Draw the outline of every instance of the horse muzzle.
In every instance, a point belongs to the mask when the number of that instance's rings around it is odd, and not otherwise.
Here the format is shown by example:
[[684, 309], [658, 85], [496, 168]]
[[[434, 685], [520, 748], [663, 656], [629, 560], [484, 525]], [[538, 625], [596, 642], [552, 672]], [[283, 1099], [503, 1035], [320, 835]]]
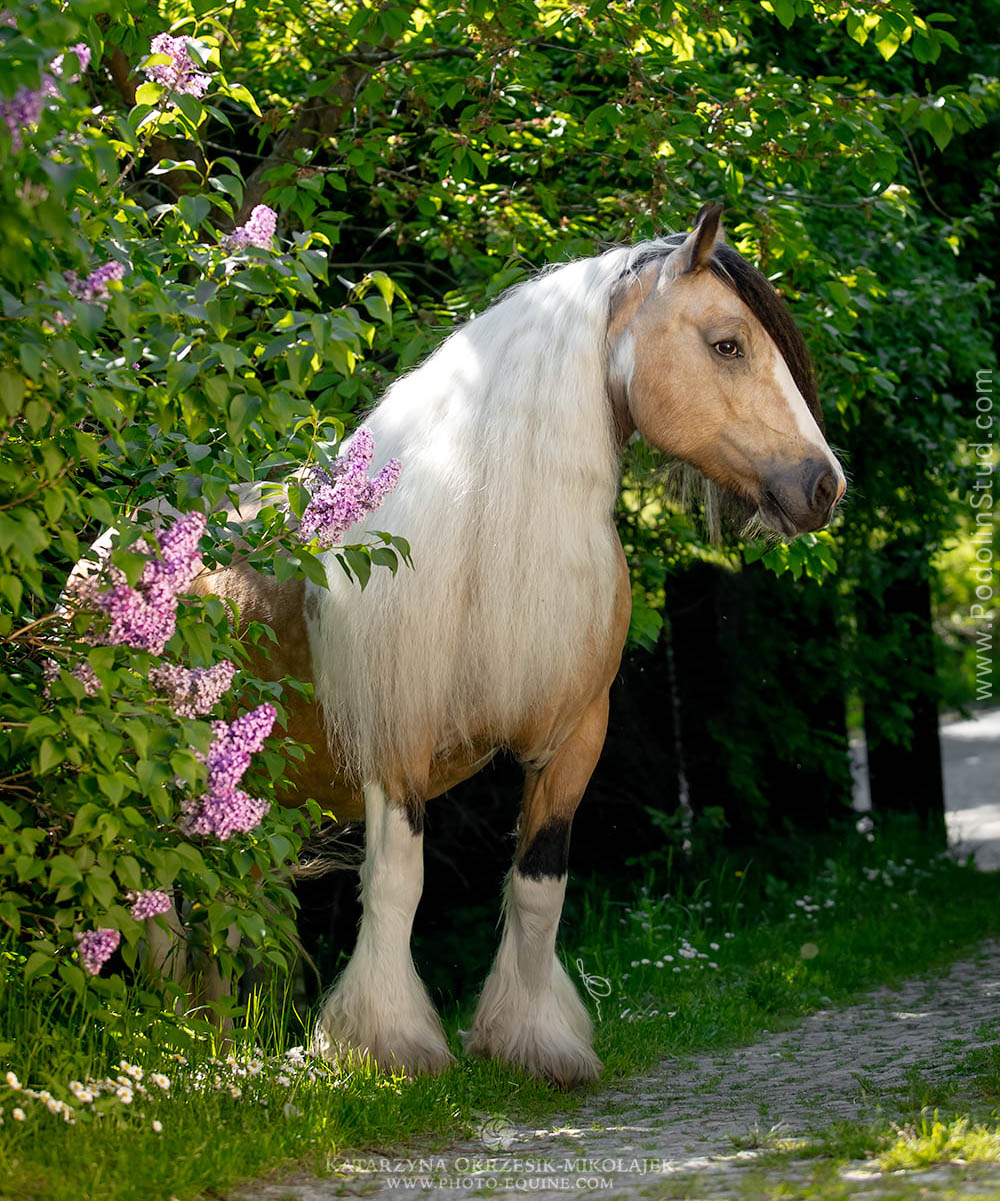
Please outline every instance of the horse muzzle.
[[829, 524], [838, 503], [846, 490], [846, 481], [835, 459], [809, 458], [793, 468], [778, 469], [762, 480], [760, 497], [758, 503], [758, 518], [769, 528], [789, 538], [822, 528]]

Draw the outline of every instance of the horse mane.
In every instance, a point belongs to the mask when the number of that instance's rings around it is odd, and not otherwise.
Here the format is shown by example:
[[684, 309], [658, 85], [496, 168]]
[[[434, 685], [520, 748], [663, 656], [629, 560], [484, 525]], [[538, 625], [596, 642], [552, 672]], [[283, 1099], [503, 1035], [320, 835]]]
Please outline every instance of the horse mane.
[[[378, 511], [353, 528], [349, 537], [359, 541], [372, 529], [407, 537], [413, 552], [414, 570], [376, 571], [363, 593], [327, 555], [328, 591], [309, 585], [306, 608], [317, 698], [345, 776], [359, 784], [401, 778], [419, 794], [430, 754], [503, 745], [552, 695], [566, 695], [613, 619], [620, 549], [613, 523], [621, 459], [607, 389], [607, 327], [618, 285], [652, 259], [668, 257], [684, 239], [676, 235], [553, 267], [502, 294], [490, 308], [452, 333], [420, 366], [395, 381], [364, 421], [375, 440], [374, 470], [392, 456], [402, 461], [400, 483]], [[763, 275], [723, 243], [717, 246], [711, 269], [744, 299], [779, 347], [811, 409], [819, 410], [805, 343], [781, 300]], [[723, 490], [708, 484], [705, 508], [727, 503]]]
[[329, 591], [310, 587], [307, 606], [316, 695], [347, 776], [360, 783], [418, 771], [430, 753], [483, 744], [501, 745], [554, 695], [568, 694], [593, 648], [611, 626], [616, 595], [618, 548], [613, 519], [618, 487], [619, 453], [606, 387], [608, 318], [611, 290], [635, 251], [622, 249], [550, 269], [506, 292], [487, 310], [451, 334], [419, 367], [394, 382], [365, 420], [375, 442], [375, 469], [393, 455], [402, 463], [400, 483], [378, 511], [350, 531], [352, 540], [375, 528], [408, 538], [415, 570], [375, 571], [364, 593], [328, 558]]

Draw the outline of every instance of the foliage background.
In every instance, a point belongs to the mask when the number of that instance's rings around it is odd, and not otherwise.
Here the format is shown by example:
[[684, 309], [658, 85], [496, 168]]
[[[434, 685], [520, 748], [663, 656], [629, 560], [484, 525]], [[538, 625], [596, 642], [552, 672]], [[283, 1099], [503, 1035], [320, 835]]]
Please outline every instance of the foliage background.
[[[54, 642], [45, 623], [81, 550], [108, 523], [123, 530], [115, 563], [139, 571], [133, 507], [161, 495], [182, 509], [215, 504], [236, 481], [281, 477], [334, 442], [386, 383], [507, 286], [546, 263], [685, 226], [705, 199], [724, 200], [729, 237], [773, 279], [792, 305], [817, 363], [830, 438], [852, 474], [851, 500], [835, 530], [768, 553], [709, 543], [699, 525], [668, 502], [648, 463], [630, 460], [619, 518], [633, 573], [635, 651], [617, 689], [617, 711], [636, 721], [613, 732], [593, 806], [577, 831], [581, 866], [636, 854], [636, 843], [691, 836], [691, 821], [674, 819], [683, 767], [695, 815], [740, 841], [835, 820], [847, 794], [845, 706], [905, 748], [921, 697], [956, 705], [975, 698], [969, 552], [976, 372], [992, 367], [989, 280], [996, 277], [997, 4], [955, 4], [946, 14], [906, 0], [728, 0], [724, 3], [384, 3], [70, 3], [14, 4], [0, 32], [0, 89], [38, 88], [50, 58], [83, 38], [95, 56], [76, 84], [66, 80], [20, 148], [0, 132], [0, 409], [4, 419], [0, 511], [0, 719], [5, 727], [0, 780], [0, 919], [20, 941], [18, 967], [40, 986], [87, 998], [113, 995], [115, 980], [87, 981], [73, 959], [73, 933], [90, 924], [122, 929], [126, 963], [135, 964], [141, 931], [121, 903], [127, 888], [183, 885], [200, 942], [224, 953], [224, 929], [242, 924], [245, 956], [283, 961], [291, 934], [281, 865], [298, 849], [305, 822], [275, 808], [257, 833], [210, 846], [177, 839], [178, 775], [197, 789], [207, 725], [178, 718], [149, 691], [143, 657], [58, 639], [65, 664], [85, 652], [103, 687], [90, 698], [66, 671], [45, 698], [39, 671]], [[213, 82], [205, 98], [167, 99], [142, 73], [151, 37], [167, 29], [193, 39]], [[244, 655], [261, 630], [234, 632], [224, 605], [188, 608], [168, 654], [192, 666]], [[316, 579], [319, 565], [270, 512], [252, 534], [254, 563]], [[440, 808], [445, 860], [469, 837], [497, 852], [485, 829], [513, 820], [513, 804], [495, 800], [471, 817], [460, 803]], [[934, 581], [937, 663], [913, 653], [922, 619], [882, 603], [897, 580]], [[264, 201], [280, 214], [275, 248], [229, 253], [221, 238]], [[110, 259], [129, 267], [103, 303], [73, 299], [64, 273], [86, 274]], [[254, 788], [264, 796], [300, 753], [278, 737], [258, 760]], [[240, 673], [238, 707], [282, 696], [282, 686]], [[211, 553], [223, 563], [232, 552], [224, 525], [213, 523]], [[498, 793], [503, 775], [480, 781], [480, 795]]]

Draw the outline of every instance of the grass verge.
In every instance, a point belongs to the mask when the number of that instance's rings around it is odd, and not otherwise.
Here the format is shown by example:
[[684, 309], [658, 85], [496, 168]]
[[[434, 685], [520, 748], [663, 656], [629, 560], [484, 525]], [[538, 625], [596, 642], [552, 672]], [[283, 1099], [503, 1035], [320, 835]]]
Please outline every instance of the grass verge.
[[[508, 1119], [543, 1123], [578, 1106], [584, 1093], [563, 1094], [500, 1065], [463, 1060], [437, 1079], [380, 1079], [358, 1062], [333, 1071], [293, 1050], [307, 1024], [290, 1013], [276, 1020], [272, 1006], [254, 1006], [230, 1056], [214, 1057], [205, 1035], [166, 1016], [124, 1010], [98, 1021], [57, 1019], [8, 989], [0, 1000], [0, 1196], [18, 1201], [149, 1201], [190, 1198], [292, 1163], [319, 1172], [350, 1150], [442, 1145]], [[752, 1040], [760, 1030], [778, 1028], [817, 1008], [846, 1002], [864, 988], [932, 969], [978, 939], [1000, 931], [994, 879], [943, 859], [886, 850], [860, 839], [810, 863], [800, 854], [782, 874], [727, 863], [692, 888], [650, 877], [631, 899], [618, 899], [605, 887], [576, 885], [564, 936], [567, 967], [591, 998], [606, 1080], [643, 1070], [662, 1057]], [[468, 1004], [445, 1016], [455, 1051]]]

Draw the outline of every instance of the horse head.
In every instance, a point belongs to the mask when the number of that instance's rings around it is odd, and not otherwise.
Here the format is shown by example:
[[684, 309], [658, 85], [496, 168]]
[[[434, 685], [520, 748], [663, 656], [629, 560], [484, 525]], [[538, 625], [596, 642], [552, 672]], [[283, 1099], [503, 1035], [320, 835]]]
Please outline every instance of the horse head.
[[827, 525], [846, 487], [844, 472], [822, 435], [820, 411], [804, 342], [784, 303], [765, 278], [725, 242], [720, 224], [721, 205], [706, 205], [699, 214], [694, 229], [686, 238], [667, 240], [632, 263], [613, 294], [608, 336], [608, 381], [619, 430], [626, 436], [637, 430], [653, 446], [689, 464], [743, 501], [764, 527], [787, 538]]

